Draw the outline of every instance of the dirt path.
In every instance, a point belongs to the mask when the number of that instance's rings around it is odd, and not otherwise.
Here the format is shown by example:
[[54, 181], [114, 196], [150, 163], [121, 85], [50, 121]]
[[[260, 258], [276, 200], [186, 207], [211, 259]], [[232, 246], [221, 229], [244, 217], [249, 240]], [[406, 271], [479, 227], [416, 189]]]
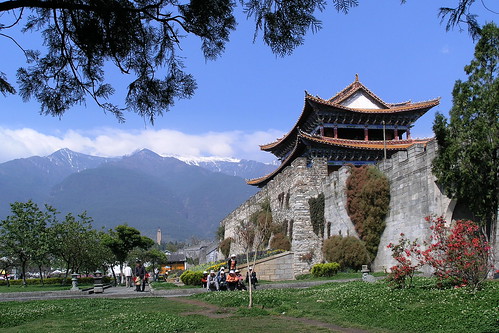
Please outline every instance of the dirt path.
[[[169, 299], [171, 300], [199, 307], [203, 309], [196, 311], [181, 313], [184, 315], [188, 315], [197, 314], [205, 316], [209, 318], [227, 318], [235, 314], [236, 308], [226, 308], [202, 301], [198, 300], [181, 297], [177, 297]], [[335, 332], [348, 333], [369, 333], [369, 331], [360, 329], [351, 328], [347, 328], [332, 324], [323, 322], [317, 320], [305, 318], [300, 318], [285, 316], [275, 316], [286, 321], [293, 321], [300, 322], [309, 326], [321, 327], [330, 329]]]
[[171, 300], [179, 302], [200, 307], [202, 309], [195, 311], [181, 313], [184, 315], [188, 315], [197, 314], [205, 316], [211, 318], [226, 318], [230, 317], [233, 313], [235, 309], [231, 308], [225, 308], [212, 304], [198, 300], [193, 299], [189, 299], [182, 297], [177, 297], [169, 299]]

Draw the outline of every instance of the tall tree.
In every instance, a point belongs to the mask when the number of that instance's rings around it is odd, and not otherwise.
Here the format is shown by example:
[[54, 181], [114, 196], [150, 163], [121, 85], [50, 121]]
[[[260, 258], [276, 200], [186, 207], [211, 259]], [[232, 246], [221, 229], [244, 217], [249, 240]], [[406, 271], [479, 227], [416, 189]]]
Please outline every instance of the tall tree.
[[[120, 272], [122, 272], [124, 262], [126, 261], [129, 254], [134, 248], [140, 248], [146, 250], [153, 246], [154, 241], [147, 237], [141, 235], [140, 231], [132, 227], [125, 225], [119, 225], [113, 230], [109, 230], [108, 234], [103, 236], [103, 244], [109, 248], [113, 254], [117, 263], [119, 264]], [[113, 274], [114, 276], [114, 269]]]
[[0, 221], [0, 241], [3, 245], [7, 257], [11, 257], [20, 265], [23, 279], [23, 285], [26, 286], [26, 275], [28, 264], [34, 259], [40, 259], [45, 257], [48, 250], [46, 245], [47, 239], [45, 236], [47, 232], [47, 222], [49, 218], [49, 213], [42, 211], [32, 200], [25, 203], [19, 202], [11, 203], [11, 209], [12, 215], [7, 216], [5, 220]]
[[97, 237], [91, 226], [92, 218], [86, 215], [86, 211], [76, 217], [70, 213], [66, 215], [64, 220], [56, 223], [52, 226], [51, 230], [52, 245], [53, 243], [52, 251], [56, 257], [60, 260], [65, 267], [65, 276], [67, 277], [70, 271], [76, 274], [82, 266], [89, 260], [89, 256], [91, 252], [90, 248], [92, 247], [95, 239]]
[[[236, 237], [235, 237], [239, 247], [242, 248], [246, 256], [246, 260], [248, 267], [252, 266], [255, 273], [255, 269], [258, 251], [263, 249], [267, 245], [272, 232], [273, 224], [272, 214], [271, 210], [270, 201], [267, 197], [260, 205], [262, 209], [252, 214], [249, 219], [240, 222], [236, 229]], [[249, 300], [248, 307], [253, 308], [253, 290], [251, 280], [251, 275], [248, 269], [248, 274], [249, 278], [248, 282]], [[254, 250], [252, 261], [250, 261], [250, 252]]]
[[[0, 37], [8, 38], [24, 52], [29, 66], [18, 70], [19, 92], [24, 100], [35, 99], [41, 104], [41, 113], [60, 117], [74, 105], [85, 103], [88, 97], [106, 111], [115, 115], [119, 121], [124, 121], [124, 111], [129, 110], [137, 113], [152, 122], [174, 105], [176, 99], [192, 97], [196, 86], [194, 78], [184, 71], [184, 64], [180, 56], [182, 36], [193, 35], [200, 38], [202, 51], [206, 59], [215, 59], [222, 53], [232, 31], [236, 26], [234, 12], [237, 2], [241, 5], [248, 17], [255, 20], [255, 40], [259, 33], [274, 53], [281, 56], [289, 54], [298, 46], [303, 44], [306, 32], [321, 29], [321, 23], [314, 14], [325, 9], [327, 0], [192, 0], [188, 1], [168, 0], [10, 0], [0, 2]], [[104, 67], [111, 62], [121, 74], [130, 76], [124, 106], [111, 103], [107, 100], [116, 90], [106, 81]], [[8, 32], [12, 28], [23, 24], [23, 33], [41, 30], [47, 53], [43, 56], [40, 51], [24, 50]], [[448, 28], [454, 26], [464, 20], [473, 24], [475, 16], [469, 10], [475, 0], [455, 0], [459, 4], [454, 8], [442, 8], [441, 13], [444, 19], [449, 14]], [[337, 11], [347, 13], [350, 8], [358, 5], [358, 0], [330, 0]], [[0, 71], [0, 93], [5, 95], [15, 93], [15, 89], [8, 81], [4, 73]]]
[[474, 59], [465, 67], [465, 71], [469, 78], [465, 81], [457, 80], [453, 90], [453, 106], [449, 113], [450, 117], [449, 123], [441, 113], [436, 115], [433, 128], [439, 147], [439, 152], [433, 163], [433, 171], [447, 194], [467, 204], [471, 211], [479, 220], [489, 237], [493, 237], [495, 233], [499, 196], [499, 29], [493, 22], [484, 26], [481, 32], [481, 37], [475, 48]]

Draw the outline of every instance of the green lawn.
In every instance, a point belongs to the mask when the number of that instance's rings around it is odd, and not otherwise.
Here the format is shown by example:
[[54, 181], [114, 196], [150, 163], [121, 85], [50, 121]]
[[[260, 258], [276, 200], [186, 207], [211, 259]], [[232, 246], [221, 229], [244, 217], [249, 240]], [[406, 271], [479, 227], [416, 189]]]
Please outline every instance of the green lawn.
[[[203, 307], [181, 303], [167, 298], [138, 298], [134, 299], [84, 299], [49, 301], [13, 302], [0, 302], [0, 328], [2, 332], [71, 332], [201, 332], [219, 332], [238, 327], [237, 331], [254, 332], [280, 333], [285, 327], [293, 332], [310, 332], [310, 326], [300, 322], [289, 322], [282, 318], [258, 314], [253, 311], [241, 311], [225, 318], [212, 318], [199, 314], [183, 314], [204, 311]], [[323, 328], [317, 328], [316, 332], [332, 332]], [[260, 317], [256, 321], [255, 316]]]
[[[254, 300], [256, 305], [263, 308], [271, 314], [285, 314], [289, 316], [309, 318], [350, 327], [359, 327], [369, 329], [384, 329], [397, 332], [499, 332], [499, 281], [488, 282], [483, 290], [473, 293], [466, 289], [434, 289], [432, 279], [416, 278], [417, 287], [404, 290], [392, 290], [385, 281], [370, 284], [359, 281], [344, 283], [331, 283], [307, 289], [288, 289], [256, 290]], [[239, 307], [247, 305], [247, 293], [236, 293], [232, 298], [222, 293], [206, 293], [192, 296], [225, 307]]]
[[[349, 327], [360, 328], [375, 332], [491, 332], [499, 332], [499, 281], [487, 282], [483, 290], [474, 293], [466, 289], [434, 289], [432, 279], [416, 278], [416, 287], [404, 290], [392, 290], [386, 282], [366, 283], [360, 281], [341, 283], [331, 283], [307, 289], [282, 289], [256, 290], [254, 294], [255, 309], [247, 309], [248, 292], [218, 292], [198, 294], [187, 299], [191, 304], [186, 304], [177, 299], [161, 298], [108, 299], [98, 298], [19, 302], [0, 302], [0, 329], [4, 332], [86, 332], [90, 331], [117, 332], [208, 332], [225, 331], [231, 328], [244, 328], [244, 332], [283, 332], [283, 328], [291, 332], [331, 332], [327, 329], [305, 320], [312, 320]], [[210, 306], [199, 301], [219, 305], [210, 313], [206, 312]]]

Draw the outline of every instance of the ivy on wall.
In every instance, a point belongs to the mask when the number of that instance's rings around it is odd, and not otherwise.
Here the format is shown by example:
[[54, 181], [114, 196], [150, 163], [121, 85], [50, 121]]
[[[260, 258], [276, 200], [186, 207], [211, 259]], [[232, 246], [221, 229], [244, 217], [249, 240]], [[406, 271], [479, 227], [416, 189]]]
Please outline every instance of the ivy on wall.
[[308, 201], [311, 220], [312, 225], [314, 233], [319, 237], [323, 238], [324, 234], [324, 228], [325, 220], [324, 216], [325, 206], [325, 198], [323, 193], [320, 193], [317, 198], [310, 198]]
[[230, 237], [229, 237], [220, 242], [219, 247], [220, 250], [225, 257], [229, 257], [231, 245], [233, 239]]
[[260, 210], [257, 211], [250, 216], [250, 222], [256, 226], [256, 230], [259, 234], [263, 236], [263, 240], [262, 245], [264, 247], [268, 246], [269, 241], [274, 227], [273, 222], [270, 200], [268, 198], [260, 204]]
[[366, 248], [373, 260], [377, 253], [380, 239], [385, 227], [385, 218], [389, 210], [390, 196], [389, 182], [386, 176], [374, 166], [364, 166], [358, 167], [352, 167], [351, 171], [346, 183], [347, 205], [347, 212], [361, 240], [365, 242]]

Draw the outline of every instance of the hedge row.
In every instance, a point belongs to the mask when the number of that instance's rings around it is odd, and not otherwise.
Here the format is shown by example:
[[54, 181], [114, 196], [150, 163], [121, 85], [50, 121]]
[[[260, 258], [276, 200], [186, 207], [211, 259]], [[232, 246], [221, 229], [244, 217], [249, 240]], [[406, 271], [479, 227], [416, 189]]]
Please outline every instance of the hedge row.
[[[44, 285], [58, 285], [56, 284], [63, 285], [64, 277], [54, 277], [52, 278], [47, 278], [43, 279]], [[78, 284], [94, 284], [94, 278], [92, 277], [78, 277]], [[40, 285], [40, 279], [26, 279], [27, 285]], [[15, 279], [13, 280], [9, 280], [10, 285], [23, 285], [23, 279]], [[110, 283], [112, 278], [104, 276], [102, 281], [105, 283]], [[0, 280], [0, 286], [7, 286], [7, 281], [5, 280]], [[65, 284], [71, 285], [71, 278], [68, 277]]]
[[203, 273], [201, 272], [197, 272], [186, 270], [180, 277], [181, 281], [186, 285], [192, 285], [197, 286], [202, 284], [201, 279], [203, 277]]
[[338, 270], [340, 269], [340, 265], [335, 262], [330, 263], [318, 264], [317, 264], [313, 266], [311, 270], [311, 274], [315, 277], [329, 277], [334, 275], [337, 274]]

